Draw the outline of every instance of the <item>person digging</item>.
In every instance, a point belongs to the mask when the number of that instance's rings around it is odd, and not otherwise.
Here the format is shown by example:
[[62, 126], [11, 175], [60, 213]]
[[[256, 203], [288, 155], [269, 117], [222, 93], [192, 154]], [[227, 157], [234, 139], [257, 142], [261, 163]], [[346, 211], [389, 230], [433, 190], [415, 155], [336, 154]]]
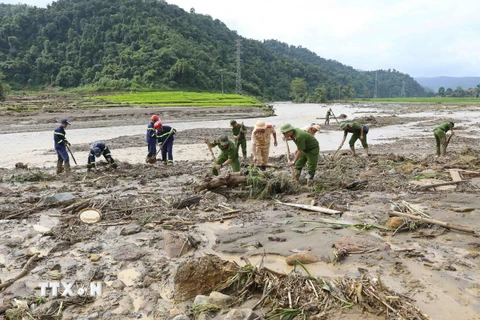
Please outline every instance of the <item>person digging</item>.
[[292, 175], [292, 180], [298, 181], [302, 170], [306, 163], [307, 166], [308, 174], [308, 179], [311, 183], [314, 177], [318, 163], [319, 153], [319, 145], [318, 141], [315, 137], [299, 128], [295, 128], [290, 124], [286, 123], [279, 128], [287, 141], [290, 140], [294, 141], [297, 147], [293, 161], [289, 161], [288, 166], [294, 166], [295, 170]]
[[216, 176], [219, 174], [219, 170], [231, 164], [232, 172], [240, 172], [240, 163], [238, 157], [238, 151], [234, 142], [229, 140], [227, 136], [222, 136], [218, 138], [211, 142], [206, 138], [205, 143], [211, 148], [217, 146], [221, 151], [220, 155], [215, 159], [215, 163], [212, 169], [212, 174]]
[[[454, 123], [452, 122], [446, 122], [437, 126], [433, 131], [436, 142], [436, 155], [439, 156], [441, 155], [444, 156], [446, 155], [446, 150], [450, 139], [454, 134], [453, 127], [454, 129]], [[446, 133], [451, 130], [451, 134], [447, 141], [447, 137]]]
[[341, 123], [340, 128], [344, 131], [344, 135], [341, 143], [337, 151], [338, 152], [342, 147], [347, 137], [348, 133], [353, 133], [349, 141], [350, 148], [353, 156], [357, 156], [355, 149], [355, 143], [359, 138], [365, 151], [366, 156], [369, 156], [368, 150], [367, 135], [369, 131], [368, 127], [356, 122], [352, 122], [350, 123]]
[[103, 155], [105, 159], [106, 159], [112, 169], [116, 169], [117, 165], [115, 161], [111, 155], [111, 153], [109, 149], [103, 141], [94, 141], [90, 146], [90, 150], [87, 162], [87, 172], [90, 172], [92, 170], [95, 172], [97, 172], [96, 166], [96, 162], [95, 158], [97, 158]]

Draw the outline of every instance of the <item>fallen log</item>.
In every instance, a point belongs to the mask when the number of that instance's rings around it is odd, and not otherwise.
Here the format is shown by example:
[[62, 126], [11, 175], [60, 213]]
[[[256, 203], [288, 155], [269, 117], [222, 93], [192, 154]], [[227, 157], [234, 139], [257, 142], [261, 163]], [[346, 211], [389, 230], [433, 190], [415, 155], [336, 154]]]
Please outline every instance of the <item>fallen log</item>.
[[211, 180], [194, 188], [194, 191], [197, 192], [207, 189], [209, 190], [218, 188], [222, 186], [226, 186], [230, 188], [234, 187], [238, 185], [247, 181], [247, 177], [243, 175], [240, 175], [236, 173], [231, 173], [226, 176], [227, 177], [222, 177], [214, 178]]
[[391, 210], [390, 215], [396, 216], [405, 217], [409, 218], [413, 220], [423, 221], [424, 222], [441, 226], [445, 228], [457, 230], [462, 231], [469, 233], [475, 233], [474, 229], [469, 227], [455, 224], [433, 219], [425, 218], [418, 216], [406, 213], [396, 212], [397, 211], [392, 211]]
[[316, 206], [300, 204], [286, 203], [277, 200], [276, 199], [277, 203], [282, 204], [288, 206], [299, 208], [310, 211], [318, 212], [328, 214], [330, 215], [334, 215], [339, 214], [340, 215], [344, 212], [340, 211], [334, 210], [327, 208]]
[[38, 253], [34, 253], [29, 259], [22, 269], [22, 270], [17, 276], [12, 279], [9, 280], [4, 283], [0, 283], [0, 289], [3, 289], [8, 287], [14, 283], [14, 282], [23, 277], [29, 273], [31, 267], [36, 260], [38, 255]]
[[420, 189], [426, 189], [438, 187], [443, 186], [454, 185], [459, 183], [463, 181], [449, 181], [451, 182], [446, 182], [433, 184], [429, 185], [417, 185], [417, 188]]

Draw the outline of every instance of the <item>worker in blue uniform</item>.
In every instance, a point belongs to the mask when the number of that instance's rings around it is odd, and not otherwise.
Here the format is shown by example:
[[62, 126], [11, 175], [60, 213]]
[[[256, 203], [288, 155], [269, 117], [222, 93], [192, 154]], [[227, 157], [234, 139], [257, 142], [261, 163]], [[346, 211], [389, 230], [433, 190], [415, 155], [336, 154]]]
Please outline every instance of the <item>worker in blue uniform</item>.
[[57, 154], [57, 169], [56, 173], [58, 174], [62, 173], [65, 169], [66, 175], [71, 171], [70, 167], [69, 156], [67, 150], [67, 146], [70, 146], [70, 144], [66, 138], [66, 134], [65, 129], [70, 124], [67, 119], [63, 119], [58, 127], [54, 131], [54, 147]]
[[117, 165], [114, 160], [109, 149], [103, 141], [94, 141], [90, 146], [90, 150], [88, 158], [87, 167], [87, 171], [91, 171], [92, 169], [96, 172], [96, 163], [95, 158], [97, 158], [103, 155], [112, 168], [115, 169], [117, 168]]
[[173, 164], [173, 147], [174, 137], [176, 133], [176, 130], [170, 126], [164, 125], [159, 121], [154, 124], [154, 127], [157, 131], [157, 135], [158, 143], [161, 149], [162, 160], [164, 164]]
[[156, 148], [157, 140], [156, 131], [154, 127], [154, 124], [159, 121], [160, 121], [160, 119], [158, 115], [152, 115], [151, 120], [151, 121], [148, 125], [146, 135], [146, 140], [148, 147], [148, 153], [146, 158], [146, 162], [149, 163], [155, 163], [156, 161]]

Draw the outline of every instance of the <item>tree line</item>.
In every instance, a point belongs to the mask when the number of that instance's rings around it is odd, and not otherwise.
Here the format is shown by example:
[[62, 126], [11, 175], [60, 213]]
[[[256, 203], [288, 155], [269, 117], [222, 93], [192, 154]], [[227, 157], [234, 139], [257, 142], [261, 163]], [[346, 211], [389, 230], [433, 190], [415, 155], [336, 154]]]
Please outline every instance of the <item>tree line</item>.
[[53, 86], [64, 88], [82, 87], [93, 90], [165, 90], [170, 89], [220, 92], [222, 85], [227, 93], [235, 93], [237, 68], [237, 40], [241, 40], [241, 84], [243, 92], [268, 100], [288, 100], [322, 102], [337, 99], [383, 97], [419, 97], [428, 94], [411, 76], [394, 70], [360, 71], [336, 61], [324, 59], [305, 48], [293, 46], [274, 40], [260, 41], [244, 38], [228, 28], [224, 23], [207, 15], [197, 14], [193, 7], [189, 12], [161, 0], [58, 0], [45, 8], [17, 5], [0, 4], [0, 71], [4, 76], [3, 84], [16, 90], [37, 89]]
[[454, 90], [450, 88], [445, 89], [444, 87], [440, 87], [437, 92], [437, 96], [444, 97], [480, 97], [480, 84], [476, 84], [478, 85], [474, 88], [469, 88], [465, 90], [460, 86], [459, 86]]

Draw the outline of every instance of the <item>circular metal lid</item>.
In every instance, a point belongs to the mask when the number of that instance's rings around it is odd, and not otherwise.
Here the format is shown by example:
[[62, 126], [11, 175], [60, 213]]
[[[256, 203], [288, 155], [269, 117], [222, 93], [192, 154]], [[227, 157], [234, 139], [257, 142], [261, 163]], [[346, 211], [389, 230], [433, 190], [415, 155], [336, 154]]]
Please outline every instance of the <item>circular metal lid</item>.
[[86, 208], [82, 210], [81, 210], [79, 214], [79, 217], [82, 222], [89, 224], [91, 224], [99, 222], [101, 219], [101, 213], [99, 210], [92, 208]]

